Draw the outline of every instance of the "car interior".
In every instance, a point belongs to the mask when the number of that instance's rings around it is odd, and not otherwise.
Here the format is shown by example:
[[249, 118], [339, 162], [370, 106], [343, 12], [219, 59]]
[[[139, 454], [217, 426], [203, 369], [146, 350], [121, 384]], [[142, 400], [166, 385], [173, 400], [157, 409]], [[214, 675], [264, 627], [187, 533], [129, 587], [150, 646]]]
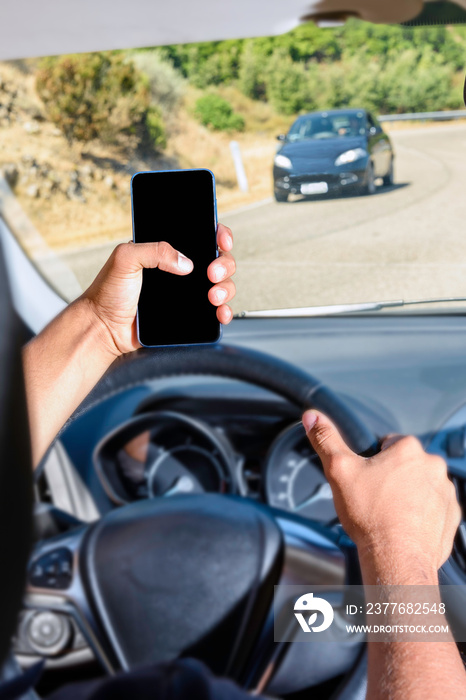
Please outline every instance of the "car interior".
[[[463, 511], [466, 501], [466, 280], [450, 293], [448, 264], [441, 291], [412, 300], [381, 297], [349, 301], [342, 282], [338, 303], [301, 303], [291, 276], [314, 275], [313, 268], [294, 266], [280, 305], [272, 294], [270, 301], [241, 307], [218, 345], [168, 348], [142, 348], [117, 360], [59, 432], [33, 476], [29, 461], [27, 424], [19, 348], [67, 305], [7, 224], [0, 193], [0, 239], [4, 269], [0, 270], [0, 549], [3, 572], [0, 651], [7, 659], [0, 676], [0, 698], [3, 682], [37, 673], [36, 687], [20, 696], [33, 700], [75, 681], [97, 678], [180, 657], [200, 658], [217, 675], [229, 677], [248, 691], [283, 698], [364, 699], [367, 685], [367, 644], [360, 634], [343, 643], [326, 631], [325, 643], [295, 644], [274, 641], [273, 587], [354, 584], [361, 582], [356, 549], [340, 525], [319, 459], [308, 444], [300, 419], [304, 408], [314, 407], [330, 416], [354, 451], [367, 456], [376, 453], [381, 437], [390, 433], [414, 434], [428, 451], [445, 457]], [[157, 46], [281, 34], [305, 21], [334, 26], [351, 18], [382, 25], [439, 26], [466, 23], [466, 2], [315, 0], [306, 3], [177, 1], [167, 4], [142, 0], [129, 4], [104, 0], [65, 3], [18, 1], [2, 11], [0, 54], [1, 60], [146, 46]], [[291, 245], [300, 245], [291, 216], [313, 217], [304, 207], [338, 206], [341, 200], [306, 202], [268, 205]], [[452, 554], [439, 573], [442, 584], [466, 583], [466, 524], [461, 523]], [[353, 217], [389, 195], [344, 199], [350, 238]], [[246, 208], [225, 222], [235, 231], [251, 221], [250, 237], [260, 209]], [[268, 253], [266, 230], [247, 242]], [[412, 199], [404, 205], [413, 230], [419, 225]], [[239, 255], [237, 286], [257, 269], [252, 263], [242, 271]], [[271, 268], [271, 288], [284, 284], [274, 280], [279, 265]], [[259, 272], [257, 285], [270, 283]], [[406, 267], [404, 275], [416, 276], [416, 270]], [[337, 128], [353, 128], [343, 120]]]

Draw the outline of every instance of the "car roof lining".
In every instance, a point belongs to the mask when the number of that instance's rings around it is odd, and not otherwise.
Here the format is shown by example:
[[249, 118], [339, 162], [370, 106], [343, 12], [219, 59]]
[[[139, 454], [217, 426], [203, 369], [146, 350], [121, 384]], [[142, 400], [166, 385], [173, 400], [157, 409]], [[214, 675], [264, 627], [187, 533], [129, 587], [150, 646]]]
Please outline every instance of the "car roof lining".
[[[321, 22], [339, 20], [353, 16], [375, 23], [401, 23], [410, 21], [429, 9], [423, 0], [291, 0], [284, 4], [281, 0], [228, 0], [196, 0], [173, 0], [169, 3], [158, 0], [134, 0], [130, 3], [125, 0], [41, 0], [15, 0], [4, 7], [0, 27], [0, 60], [17, 59], [39, 56], [206, 41], [277, 35], [290, 30], [302, 22], [315, 19]], [[466, 0], [452, 0], [458, 8], [466, 9]]]

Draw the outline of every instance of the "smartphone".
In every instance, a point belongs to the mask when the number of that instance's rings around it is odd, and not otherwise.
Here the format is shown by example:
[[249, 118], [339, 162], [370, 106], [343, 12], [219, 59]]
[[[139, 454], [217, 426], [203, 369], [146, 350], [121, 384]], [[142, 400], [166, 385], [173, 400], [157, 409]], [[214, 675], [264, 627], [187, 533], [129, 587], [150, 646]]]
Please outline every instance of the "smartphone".
[[165, 241], [192, 260], [194, 268], [190, 275], [180, 276], [156, 269], [144, 269], [142, 286], [137, 313], [137, 328], [139, 343], [149, 347], [216, 343], [221, 337], [221, 326], [216, 316], [216, 308], [209, 302], [207, 294], [212, 285], [207, 276], [207, 268], [217, 255], [217, 218], [214, 174], [208, 169], [138, 172], [132, 177], [131, 190], [134, 243]]

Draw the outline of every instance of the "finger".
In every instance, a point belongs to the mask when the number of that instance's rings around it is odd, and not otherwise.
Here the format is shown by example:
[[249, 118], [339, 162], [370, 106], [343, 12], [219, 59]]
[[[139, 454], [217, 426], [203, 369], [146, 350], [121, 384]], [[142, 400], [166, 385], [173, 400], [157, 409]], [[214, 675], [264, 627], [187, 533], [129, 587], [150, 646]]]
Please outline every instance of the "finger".
[[220, 223], [219, 222], [217, 229], [217, 244], [219, 249], [225, 251], [230, 251], [233, 247], [233, 236], [230, 228]]
[[343, 439], [337, 429], [327, 416], [317, 411], [309, 410], [303, 414], [302, 421], [309, 440], [312, 446], [320, 458], [325, 469], [329, 468], [331, 460], [338, 455], [353, 457], [355, 456]]
[[380, 447], [381, 451], [383, 451], [387, 449], [398, 442], [402, 439], [403, 439], [403, 436], [398, 434], [390, 434], [386, 436], [381, 440]]
[[215, 306], [219, 306], [228, 302], [235, 296], [236, 290], [234, 282], [231, 280], [227, 280], [222, 283], [216, 285], [209, 290], [208, 295], [209, 301]]
[[143, 268], [157, 268], [173, 274], [182, 275], [189, 274], [193, 269], [193, 265], [192, 261], [180, 252], [175, 249], [167, 242], [161, 241], [162, 242], [144, 243], [128, 243], [118, 245], [113, 252], [112, 257], [113, 264], [121, 274], [131, 274], [139, 271]]
[[224, 304], [217, 308], [216, 314], [218, 321], [224, 325], [229, 324], [233, 317], [233, 313], [231, 309], [228, 305]]
[[209, 265], [207, 272], [208, 277], [211, 282], [220, 282], [232, 276], [236, 270], [236, 263], [234, 257], [229, 253], [221, 253], [218, 258]]

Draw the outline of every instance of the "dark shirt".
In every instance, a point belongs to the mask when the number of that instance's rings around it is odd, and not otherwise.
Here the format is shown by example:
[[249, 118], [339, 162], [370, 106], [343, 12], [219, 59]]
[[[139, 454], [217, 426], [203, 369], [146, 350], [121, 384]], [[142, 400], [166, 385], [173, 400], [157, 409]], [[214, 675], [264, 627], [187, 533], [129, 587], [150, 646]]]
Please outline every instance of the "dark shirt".
[[201, 662], [191, 659], [181, 660], [147, 667], [126, 673], [121, 673], [109, 678], [69, 685], [49, 696], [47, 700], [250, 700], [251, 696], [231, 681], [213, 676], [209, 670]]

